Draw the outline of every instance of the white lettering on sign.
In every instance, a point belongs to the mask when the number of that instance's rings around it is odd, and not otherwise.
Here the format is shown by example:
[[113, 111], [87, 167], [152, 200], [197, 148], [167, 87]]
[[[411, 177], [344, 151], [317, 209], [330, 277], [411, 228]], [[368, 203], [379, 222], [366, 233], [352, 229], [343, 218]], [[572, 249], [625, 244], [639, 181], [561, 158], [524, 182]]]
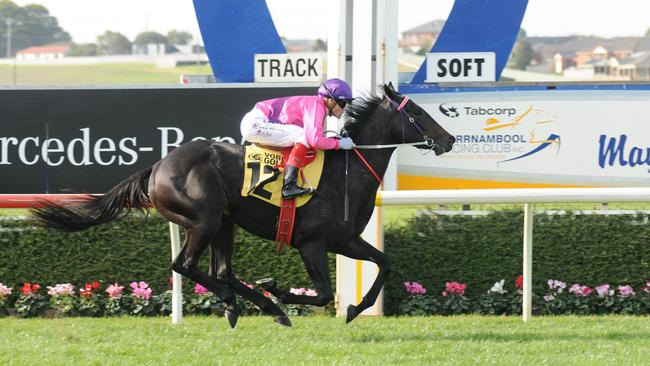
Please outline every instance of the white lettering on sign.
[[290, 54], [256, 54], [254, 57], [254, 74], [255, 82], [318, 82], [322, 80], [323, 72], [322, 54], [300, 53], [292, 53]]
[[426, 78], [425, 82], [433, 83], [446, 82], [485, 82], [496, 81], [496, 64], [495, 53], [491, 52], [477, 52], [473, 53], [428, 53], [426, 56]]
[[[123, 137], [114, 137], [96, 136], [89, 126], [79, 129], [81, 136], [73, 138], [68, 141], [60, 138], [49, 138], [41, 136], [0, 137], [0, 166], [5, 165], [20, 164], [28, 166], [42, 164], [53, 166], [67, 164], [78, 167], [97, 164], [102, 166], [129, 165], [136, 164], [141, 152], [149, 152], [154, 153], [160, 150], [160, 158], [164, 158], [168, 152], [186, 142], [183, 130], [177, 127], [157, 127], [160, 137], [160, 146], [139, 146], [137, 137], [133, 136]], [[236, 143], [235, 138], [228, 136], [216, 136], [211, 138], [197, 137], [190, 139], [193, 141], [199, 139], [209, 139], [219, 142]]]

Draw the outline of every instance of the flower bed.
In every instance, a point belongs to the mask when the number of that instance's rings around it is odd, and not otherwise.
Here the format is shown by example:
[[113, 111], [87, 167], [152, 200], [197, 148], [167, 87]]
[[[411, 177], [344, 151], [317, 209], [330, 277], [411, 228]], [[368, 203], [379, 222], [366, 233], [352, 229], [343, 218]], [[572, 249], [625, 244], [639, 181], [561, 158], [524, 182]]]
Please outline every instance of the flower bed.
[[[14, 314], [20, 317], [46, 316], [50, 317], [87, 316], [93, 317], [130, 315], [135, 316], [171, 315], [172, 292], [168, 289], [156, 295], [150, 285], [143, 281], [131, 282], [127, 287], [117, 283], [103, 284], [99, 281], [93, 281], [78, 289], [70, 283], [48, 286], [45, 292], [40, 284], [24, 283], [19, 292], [14, 294], [13, 288], [0, 283], [0, 317]], [[183, 307], [186, 314], [223, 316], [224, 306], [219, 297], [197, 283], [191, 293], [186, 294], [183, 299]], [[279, 304], [277, 299], [271, 294], [260, 289], [256, 289], [279, 305], [288, 315], [299, 316], [313, 314], [313, 308], [309, 306]], [[253, 304], [238, 297], [238, 301], [243, 315], [262, 315], [261, 311]], [[292, 289], [291, 293], [315, 296], [316, 292], [310, 289]], [[252, 285], [242, 282], [254, 290]]]
[[[602, 284], [592, 287], [580, 284], [568, 285], [562, 281], [551, 279], [547, 281], [548, 287], [547, 292], [541, 296], [533, 293], [533, 313], [540, 315], [583, 314], [616, 314], [645, 315], [650, 314], [650, 281], [645, 282], [635, 290], [632, 286], [625, 284], [618, 285]], [[437, 293], [424, 288], [419, 282], [409, 281], [404, 283], [406, 296], [399, 305], [398, 314], [415, 316], [438, 315], [450, 315], [472, 313], [499, 315], [507, 315], [522, 314], [522, 276], [518, 276], [512, 288], [506, 289], [505, 280], [498, 281], [486, 292], [476, 297], [470, 298], [465, 295], [466, 285], [455, 281], [446, 282], [444, 289]]]

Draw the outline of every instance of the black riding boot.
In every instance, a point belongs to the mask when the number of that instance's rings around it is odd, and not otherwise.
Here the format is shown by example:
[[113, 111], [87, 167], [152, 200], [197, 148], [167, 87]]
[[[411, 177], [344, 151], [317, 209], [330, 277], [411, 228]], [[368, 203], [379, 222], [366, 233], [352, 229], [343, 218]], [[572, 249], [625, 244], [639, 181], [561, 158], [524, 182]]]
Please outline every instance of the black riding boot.
[[297, 167], [290, 165], [286, 165], [285, 167], [283, 187], [282, 188], [282, 196], [286, 199], [292, 199], [296, 197], [312, 193], [312, 190], [309, 188], [305, 188], [297, 186], [297, 181], [299, 170]]

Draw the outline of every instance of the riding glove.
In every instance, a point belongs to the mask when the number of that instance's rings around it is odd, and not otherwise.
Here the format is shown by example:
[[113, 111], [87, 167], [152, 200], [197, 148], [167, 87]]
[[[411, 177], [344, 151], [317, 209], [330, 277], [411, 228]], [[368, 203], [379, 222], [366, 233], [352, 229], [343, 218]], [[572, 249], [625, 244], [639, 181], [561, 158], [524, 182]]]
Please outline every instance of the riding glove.
[[348, 150], [352, 149], [355, 145], [351, 138], [348, 137], [344, 137], [339, 140], [339, 148], [341, 149]]

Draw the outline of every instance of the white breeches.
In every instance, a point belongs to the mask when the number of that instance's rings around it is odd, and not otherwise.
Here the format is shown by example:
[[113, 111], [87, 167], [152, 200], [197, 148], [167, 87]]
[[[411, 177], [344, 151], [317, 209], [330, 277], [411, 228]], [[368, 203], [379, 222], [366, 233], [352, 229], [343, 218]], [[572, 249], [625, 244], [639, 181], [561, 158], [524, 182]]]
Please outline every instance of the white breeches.
[[288, 124], [276, 123], [270, 122], [264, 114], [259, 110], [254, 108], [243, 117], [240, 127], [243, 138], [252, 143], [258, 143], [275, 147], [288, 147], [300, 143], [308, 147], [304, 129], [299, 126]]

